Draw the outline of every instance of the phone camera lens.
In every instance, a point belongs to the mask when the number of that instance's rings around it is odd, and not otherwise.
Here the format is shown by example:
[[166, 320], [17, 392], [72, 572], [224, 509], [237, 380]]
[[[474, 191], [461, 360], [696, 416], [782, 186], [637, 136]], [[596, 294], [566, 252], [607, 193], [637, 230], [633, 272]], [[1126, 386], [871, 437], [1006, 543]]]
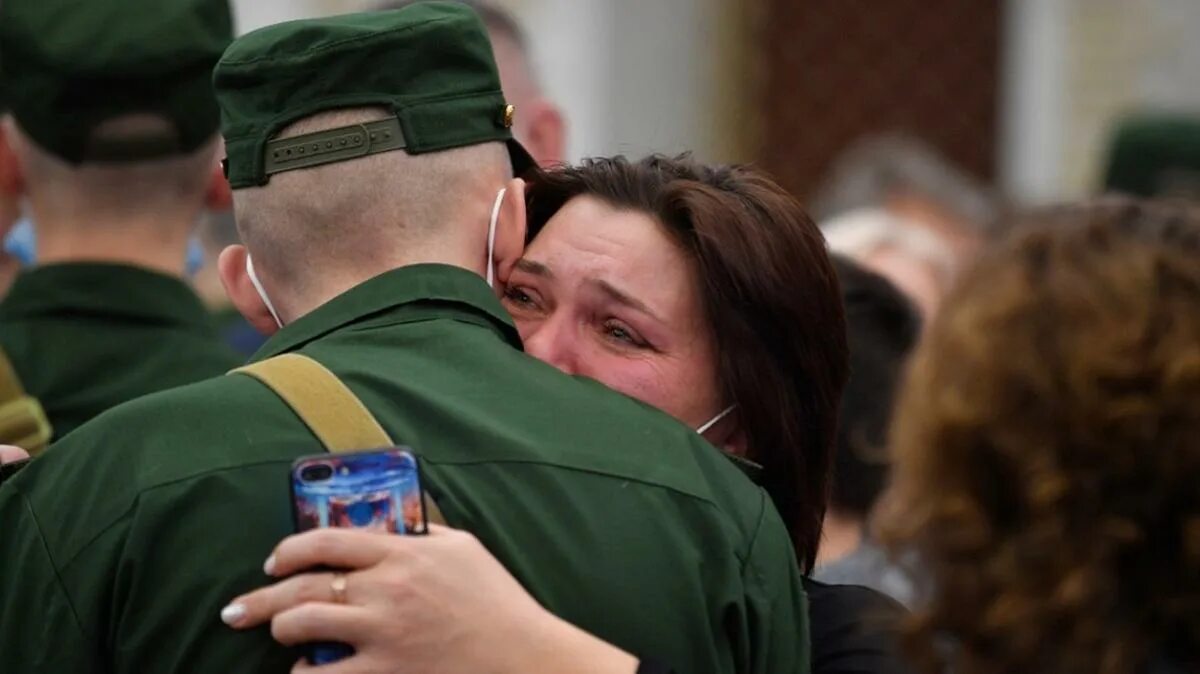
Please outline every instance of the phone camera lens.
[[333, 476], [333, 467], [327, 464], [317, 464], [315, 465], [307, 466], [301, 470], [300, 475], [301, 480], [308, 482], [316, 482], [328, 480]]

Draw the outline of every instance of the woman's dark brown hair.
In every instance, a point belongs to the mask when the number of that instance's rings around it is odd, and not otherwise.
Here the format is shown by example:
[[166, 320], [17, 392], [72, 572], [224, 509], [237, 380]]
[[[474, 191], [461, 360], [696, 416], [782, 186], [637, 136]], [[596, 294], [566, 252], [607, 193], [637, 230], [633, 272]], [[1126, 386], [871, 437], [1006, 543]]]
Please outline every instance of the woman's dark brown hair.
[[894, 481], [880, 511], [885, 541], [920, 558], [922, 572], [931, 575], [928, 606], [916, 614], [911, 636], [927, 671], [966, 674], [1123, 674], [1146, 671], [1156, 661], [1172, 662], [1181, 671], [1198, 671], [1200, 638], [1200, 215], [1188, 208], [1120, 201], [1106, 201], [1034, 215], [1017, 224], [1017, 232], [980, 261], [943, 305], [917, 353], [897, 410], [892, 440]]
[[581, 165], [551, 171], [531, 177], [527, 193], [530, 237], [534, 236], [567, 201], [586, 194], [617, 208], [638, 211], [654, 217], [691, 259], [716, 348], [718, 385], [727, 404], [735, 404], [748, 444], [747, 458], [763, 466], [760, 484], [767, 490], [789, 529], [803, 569], [813, 568], [826, 506], [840, 395], [847, 376], [847, 343], [839, 284], [820, 232], [798, 203], [762, 172], [743, 166], [706, 166], [685, 157], [652, 156], [635, 163], [622, 157], [587, 160]]

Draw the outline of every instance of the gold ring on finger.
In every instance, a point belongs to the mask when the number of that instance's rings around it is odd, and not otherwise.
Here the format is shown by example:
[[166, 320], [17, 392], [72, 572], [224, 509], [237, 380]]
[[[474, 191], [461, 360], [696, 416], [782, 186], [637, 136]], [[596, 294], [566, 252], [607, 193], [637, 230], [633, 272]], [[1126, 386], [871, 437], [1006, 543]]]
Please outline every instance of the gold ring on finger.
[[346, 604], [347, 576], [343, 573], [338, 572], [333, 574], [330, 584], [330, 588], [332, 592], [334, 602], [340, 604]]

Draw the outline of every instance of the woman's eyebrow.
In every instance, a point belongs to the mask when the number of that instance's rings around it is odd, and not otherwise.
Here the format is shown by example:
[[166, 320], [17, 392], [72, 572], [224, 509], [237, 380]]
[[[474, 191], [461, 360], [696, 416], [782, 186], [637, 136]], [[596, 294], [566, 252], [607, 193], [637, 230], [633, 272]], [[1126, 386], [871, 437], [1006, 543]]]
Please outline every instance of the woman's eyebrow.
[[530, 260], [525, 258], [521, 258], [516, 262], [515, 267], [520, 270], [530, 274], [550, 279], [554, 279], [554, 273], [549, 267], [542, 263]]
[[602, 293], [615, 302], [642, 313], [655, 320], [661, 323], [665, 321], [661, 318], [644, 303], [612, 285], [606, 281], [597, 279], [589, 279], [587, 283], [595, 287]]

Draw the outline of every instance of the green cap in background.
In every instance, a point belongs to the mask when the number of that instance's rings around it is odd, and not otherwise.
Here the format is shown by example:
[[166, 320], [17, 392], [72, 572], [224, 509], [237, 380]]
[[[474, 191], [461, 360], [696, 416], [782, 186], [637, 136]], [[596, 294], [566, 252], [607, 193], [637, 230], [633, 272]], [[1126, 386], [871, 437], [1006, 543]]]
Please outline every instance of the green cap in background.
[[[233, 22], [228, 0], [0, 0], [0, 62], [3, 66], [0, 88], [19, 126], [42, 148], [69, 162], [138, 160], [194, 151], [215, 134], [219, 126], [219, 113], [212, 90], [211, 69], [233, 37]], [[177, 138], [103, 145], [95, 142], [93, 131], [106, 120], [137, 113], [153, 114], [168, 120], [177, 130]]]
[[1108, 164], [1104, 182], [1105, 190], [1145, 197], [1176, 197], [1200, 199], [1200, 114], [1195, 115], [1156, 113], [1142, 113], [1125, 118], [1117, 127], [1110, 145]]
[[[226, 173], [233, 188], [264, 185], [273, 173], [325, 164], [397, 149], [418, 154], [490, 142], [507, 142], [516, 175], [534, 165], [528, 154], [511, 136], [514, 108], [506, 103], [485, 26], [470, 8], [453, 2], [416, 3], [403, 9], [282, 23], [247, 34], [233, 43], [218, 63], [214, 76], [227, 152]], [[395, 112], [395, 118], [278, 140], [271, 139], [287, 125], [325, 110], [380, 106]]]

